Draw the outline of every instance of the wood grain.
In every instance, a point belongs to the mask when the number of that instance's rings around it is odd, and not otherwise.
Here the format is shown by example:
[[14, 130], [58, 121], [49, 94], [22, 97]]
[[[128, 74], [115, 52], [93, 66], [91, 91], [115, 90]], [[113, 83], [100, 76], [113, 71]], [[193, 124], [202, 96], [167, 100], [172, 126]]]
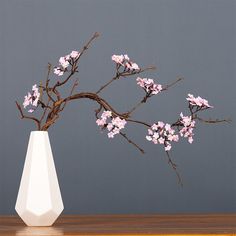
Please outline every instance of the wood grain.
[[65, 215], [60, 217], [52, 227], [26, 227], [22, 221], [16, 216], [0, 216], [0, 236], [19, 235], [25, 236], [30, 235], [236, 235], [236, 214], [220, 214], [198, 215], [193, 215], [183, 214], [181, 215]]

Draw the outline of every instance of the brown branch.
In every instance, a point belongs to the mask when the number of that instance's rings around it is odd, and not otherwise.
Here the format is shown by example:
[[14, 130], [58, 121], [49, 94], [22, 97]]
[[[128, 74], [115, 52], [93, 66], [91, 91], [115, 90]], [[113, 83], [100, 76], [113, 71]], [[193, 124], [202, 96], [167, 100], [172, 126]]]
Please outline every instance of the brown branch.
[[59, 81], [54, 85], [52, 90], [55, 91], [56, 88], [63, 85], [69, 81], [69, 80], [77, 70], [77, 64], [79, 60], [84, 53], [89, 47], [92, 41], [98, 37], [99, 35], [98, 31], [97, 33], [96, 31], [93, 36], [91, 38], [85, 45], [81, 51], [78, 57], [75, 61], [73, 65], [72, 66], [71, 73], [69, 75], [64, 81], [60, 82]]
[[77, 63], [78, 61], [84, 53], [89, 47], [89, 46], [93, 40], [97, 38], [98, 36], [99, 38], [99, 34], [100, 33], [96, 32], [94, 34], [90, 39], [85, 45], [81, 51], [79, 56], [76, 60], [75, 62]]
[[201, 118], [196, 115], [195, 114], [194, 119], [196, 119], [200, 121], [200, 122], [212, 124], [219, 123], [223, 123], [224, 122], [229, 123], [233, 120], [229, 119], [225, 119], [219, 120], [220, 119], [211, 120], [213, 119], [206, 120]]
[[134, 146], [143, 154], [145, 154], [145, 151], [141, 148], [135, 143], [130, 139], [129, 139], [125, 133], [120, 132], [120, 135], [124, 137], [128, 142]]
[[128, 118], [127, 117], [127, 115], [125, 114], [118, 113], [111, 105], [99, 96], [97, 94], [89, 92], [84, 92], [76, 94], [75, 94], [64, 99], [58, 102], [58, 105], [63, 102], [68, 101], [80, 99], [85, 98], [96, 101], [99, 104], [106, 110], [108, 110], [112, 112], [114, 116], [118, 116], [124, 119]]
[[130, 71], [132, 72], [128, 71], [128, 72], [126, 71], [119, 74], [123, 77], [125, 77], [132, 76], [138, 74], [140, 74], [146, 71], [152, 70], [156, 70], [156, 67], [154, 66], [148, 66], [148, 67], [135, 71]]
[[112, 79], [102, 86], [101, 85], [100, 89], [95, 93], [98, 94], [104, 89], [110, 85], [113, 81], [117, 80], [121, 77], [125, 77], [132, 76], [138, 74], [139, 74], [148, 70], [154, 70], [157, 68], [153, 66], [149, 66], [149, 67], [136, 71], [130, 72], [122, 72], [120, 73], [117, 68], [117, 72], [116, 76], [112, 78]]
[[[72, 96], [73, 93], [75, 89], [78, 85], [78, 77], [74, 82], [70, 92], [70, 95], [68, 96]], [[63, 111], [68, 101], [69, 100], [65, 101], [61, 109], [60, 108], [60, 112]]]
[[58, 113], [57, 115], [56, 113], [55, 116], [51, 119], [45, 123], [41, 129], [43, 131], [49, 130], [48, 129], [51, 125], [55, 123], [56, 119], [60, 118], [59, 117]]
[[98, 94], [104, 89], [108, 86], [115, 80], [117, 79], [117, 77], [113, 77], [112, 79], [102, 86], [101, 85], [100, 89], [95, 93]]
[[[141, 105], [145, 103], [146, 103], [147, 100], [153, 96], [149, 93], [150, 94], [146, 94], [146, 96], [138, 103], [131, 109], [130, 110], [128, 113], [130, 115]], [[182, 80], [184, 79], [182, 78], [178, 78], [178, 79], [171, 83], [165, 86], [162, 90], [163, 91], [168, 90], [168, 89], [176, 84]]]
[[51, 66], [52, 66], [49, 62], [48, 65], [48, 70], [46, 80], [46, 86], [44, 87], [42, 86], [45, 90], [47, 94], [47, 95], [53, 103], [54, 102], [55, 102], [54, 98], [50, 95], [50, 93], [52, 90], [53, 89], [49, 88], [49, 84], [50, 80], [49, 77], [51, 70]]
[[141, 124], [145, 126], [150, 128], [152, 126], [147, 123], [142, 121], [141, 121], [130, 119], [125, 119], [128, 121], [134, 123]]
[[183, 187], [183, 184], [180, 174], [177, 169], [177, 165], [174, 163], [170, 157], [169, 153], [170, 152], [166, 151], [168, 162], [169, 165], [171, 166], [175, 173], [178, 179], [178, 183], [182, 186], [180, 187]]
[[164, 91], [175, 85], [179, 82], [185, 78], [181, 77], [179, 78], [178, 78], [173, 82], [165, 86], [165, 87], [161, 90]]
[[46, 114], [48, 108], [51, 109], [50, 105], [49, 107], [50, 100], [49, 96], [48, 98], [47, 105], [45, 107], [42, 115], [40, 119], [40, 124], [42, 122]]
[[132, 113], [140, 106], [142, 106], [140, 105], [144, 103], [144, 99], [143, 99], [133, 107], [128, 113], [131, 115], [131, 113]]
[[15, 101], [17, 107], [21, 115], [21, 119], [28, 119], [33, 120], [36, 124], [39, 131], [40, 129], [40, 122], [37, 118], [30, 116], [28, 116], [24, 115], [24, 114], [21, 107], [18, 103], [19, 102]]

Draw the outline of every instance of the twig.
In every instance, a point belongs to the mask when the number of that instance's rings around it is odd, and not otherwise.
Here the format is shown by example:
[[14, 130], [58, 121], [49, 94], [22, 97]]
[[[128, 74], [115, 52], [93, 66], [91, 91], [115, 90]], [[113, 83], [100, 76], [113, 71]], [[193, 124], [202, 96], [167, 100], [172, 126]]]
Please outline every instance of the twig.
[[[77, 85], [78, 87], [78, 77], [74, 82], [70, 92], [70, 93], [69, 97], [70, 95], [71, 97], [76, 87]], [[66, 105], [68, 100], [66, 101], [65, 101], [61, 109], [60, 110], [60, 111], [64, 111], [62, 110], [64, 109]]]
[[73, 65], [72, 66], [71, 72], [70, 74], [64, 81], [60, 82], [58, 81], [53, 87], [53, 91], [58, 87], [64, 85], [73, 75], [76, 72], [77, 68], [77, 63], [86, 50], [88, 49], [92, 41], [98, 37], [99, 35], [98, 31], [97, 33], [96, 31], [93, 36], [91, 38], [85, 45], [81, 51], [78, 57], [75, 61]]
[[152, 126], [147, 123], [142, 121], [141, 121], [130, 119], [125, 119], [128, 121], [134, 123], [141, 124], [145, 126], [150, 128]]
[[[153, 96], [150, 94], [146, 94], [146, 96], [138, 103], [132, 108], [130, 108], [132, 109], [128, 112], [130, 116], [131, 114], [132, 113], [141, 105], [145, 103], [146, 103], [147, 100]], [[168, 89], [176, 84], [182, 80], [183, 80], [183, 78], [179, 78], [173, 82], [172, 83], [165, 86], [162, 90], [163, 91], [168, 90]]]
[[185, 78], [179, 77], [181, 78], [178, 78], [173, 82], [165, 86], [162, 90], [163, 91], [168, 89], [173, 86]]
[[170, 157], [169, 153], [170, 152], [166, 151], [168, 162], [168, 163], [172, 168], [174, 170], [177, 177], [178, 178], [178, 182], [181, 186], [182, 187], [183, 187], [183, 183], [180, 175], [177, 169], [177, 165], [174, 163]]
[[25, 116], [20, 105], [19, 105], [17, 101], [15, 101], [17, 107], [21, 115], [21, 119], [28, 119], [33, 120], [36, 124], [39, 131], [40, 129], [40, 122], [37, 118], [30, 116]]
[[219, 120], [220, 119], [210, 120], [212, 119], [206, 120], [201, 118], [196, 115], [195, 117], [194, 115], [194, 119], [196, 119], [200, 121], [201, 122], [212, 124], [226, 122], [227, 123], [229, 123], [233, 120], [229, 119], [225, 119]]
[[128, 142], [134, 146], [143, 154], [145, 154], [145, 151], [141, 148], [135, 143], [130, 139], [129, 139], [125, 133], [120, 132], [120, 135], [124, 137]]
[[116, 80], [117, 77], [113, 77], [112, 79], [102, 86], [101, 85], [100, 89], [95, 93], [98, 94], [104, 89], [108, 86], [115, 80]]
[[121, 77], [125, 77], [132, 76], [138, 74], [139, 74], [148, 70], [154, 70], [157, 68], [154, 66], [150, 66], [148, 67], [147, 67], [143, 69], [137, 71], [129, 72], [121, 72], [121, 74], [118, 70], [120, 68], [117, 68], [117, 72], [116, 76], [114, 77], [104, 85], [100, 87], [100, 89], [95, 93], [98, 94], [107, 87], [114, 81], [119, 79]]

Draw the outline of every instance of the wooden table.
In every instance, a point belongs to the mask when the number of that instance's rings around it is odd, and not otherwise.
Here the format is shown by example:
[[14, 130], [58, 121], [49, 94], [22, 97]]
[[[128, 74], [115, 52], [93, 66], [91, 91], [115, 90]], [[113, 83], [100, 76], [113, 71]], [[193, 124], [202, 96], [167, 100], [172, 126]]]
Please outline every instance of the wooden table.
[[220, 214], [198, 215], [189, 215], [185, 214], [183, 215], [87, 215], [65, 215], [60, 217], [52, 227], [26, 227], [22, 221], [17, 216], [0, 216], [0, 236], [19, 235], [25, 236], [32, 235], [112, 235], [236, 235], [236, 214]]

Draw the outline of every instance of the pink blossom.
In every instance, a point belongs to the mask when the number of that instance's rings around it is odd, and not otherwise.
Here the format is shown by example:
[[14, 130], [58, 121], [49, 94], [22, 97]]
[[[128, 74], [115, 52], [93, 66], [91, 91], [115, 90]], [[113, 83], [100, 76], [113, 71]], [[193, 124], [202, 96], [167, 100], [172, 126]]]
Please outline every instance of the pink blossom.
[[106, 127], [109, 132], [108, 131], [108, 136], [109, 138], [113, 138], [116, 134], [120, 133], [120, 130], [125, 128], [126, 123], [127, 123], [125, 119], [122, 119], [119, 117], [112, 118], [112, 112], [110, 111], [103, 111], [103, 113], [101, 115], [101, 119], [97, 119], [96, 121], [97, 125], [103, 127], [101, 128], [105, 128]]
[[111, 117], [112, 115], [111, 111], [104, 111], [101, 116], [102, 119], [105, 119]]
[[104, 126], [106, 123], [106, 121], [102, 119], [97, 119], [96, 122], [98, 126]]
[[166, 143], [165, 150], [166, 151], [170, 151], [172, 146], [171, 145], [169, 142], [167, 145]]
[[136, 80], [138, 85], [144, 89], [146, 93], [151, 95], [155, 95], [162, 91], [162, 85], [158, 84], [155, 84], [153, 79], [146, 78], [142, 78], [138, 77]]
[[107, 126], [108, 131], [111, 131], [113, 129], [114, 125], [111, 123], [110, 122]]
[[195, 122], [192, 118], [192, 116], [184, 116], [182, 112], [180, 114], [181, 119], [180, 117], [180, 121], [183, 125], [183, 127], [179, 132], [181, 137], [183, 137], [188, 138], [188, 142], [191, 143], [193, 142], [193, 134], [194, 136], [193, 130], [195, 127]]
[[114, 134], [115, 135], [113, 132], [109, 132], [108, 135], [109, 138], [114, 138]]
[[76, 58], [81, 54], [77, 51], [73, 51], [70, 53], [70, 57], [75, 59]]
[[185, 99], [189, 101], [189, 105], [190, 104], [193, 106], [197, 106], [201, 108], [213, 108], [213, 106], [209, 105], [208, 101], [207, 100], [200, 97], [201, 96], [195, 97], [191, 94], [188, 94], [188, 97]]
[[29, 105], [31, 104], [31, 95], [28, 91], [28, 93], [24, 98], [23, 107], [25, 108]]
[[188, 141], [191, 145], [193, 141], [193, 137], [191, 135], [188, 139]]
[[172, 147], [170, 142], [177, 142], [179, 141], [179, 137], [176, 133], [175, 135], [175, 130], [172, 128], [170, 124], [160, 121], [156, 123], [154, 123], [151, 127], [151, 129], [148, 129], [148, 134], [150, 134], [146, 136], [147, 141], [151, 141], [155, 144], [160, 144], [164, 145], [165, 151], [169, 151], [171, 148]]
[[140, 69], [137, 63], [132, 62], [127, 54], [123, 55], [114, 55], [111, 57], [112, 61], [114, 61], [116, 64], [124, 67], [124, 71], [135, 71], [140, 70]]
[[55, 67], [54, 69], [54, 73], [58, 75], [58, 76], [62, 76], [64, 73], [64, 71], [59, 68], [61, 67]]
[[121, 117], [117, 117], [112, 119], [112, 123], [113, 125], [118, 127], [119, 129], [123, 129], [126, 123], [126, 121], [125, 120], [120, 118]]
[[135, 70], [133, 71], [137, 70], [140, 70], [139, 66], [135, 63], [130, 62], [126, 62], [125, 65], [126, 69], [129, 70]]
[[158, 140], [158, 141], [160, 144], [164, 144], [165, 140], [163, 137], [160, 137]]
[[165, 123], [161, 121], [158, 121], [157, 125], [161, 128], [163, 128], [165, 125]]
[[[117, 64], [123, 65], [124, 57], [123, 55], [114, 55], [110, 58]], [[127, 55], [126, 55], [127, 57], [129, 56]]]
[[125, 60], [130, 61], [130, 59], [126, 53], [124, 56], [124, 58]]
[[[32, 90], [31, 94], [29, 91], [28, 93], [24, 98], [23, 106], [25, 109], [30, 105], [35, 106], [33, 107], [37, 107], [38, 105], [38, 103], [40, 96], [39, 90], [36, 84], [32, 86]], [[35, 109], [29, 109], [28, 112], [32, 113]]]
[[138, 67], [137, 63], [132, 63], [131, 65], [131, 69], [134, 70], [140, 70], [139, 65]]
[[59, 58], [59, 66], [54, 68], [54, 73], [59, 76], [62, 76], [67, 69], [68, 66], [72, 63], [73, 63], [73, 59], [75, 59], [79, 57], [80, 53], [77, 51], [72, 51], [70, 54], [63, 56]]
[[68, 67], [69, 65], [69, 61], [65, 59], [67, 58], [65, 57], [61, 57], [60, 56], [59, 63], [64, 69]]
[[148, 141], [152, 141], [152, 137], [149, 135], [147, 135], [146, 138]]

